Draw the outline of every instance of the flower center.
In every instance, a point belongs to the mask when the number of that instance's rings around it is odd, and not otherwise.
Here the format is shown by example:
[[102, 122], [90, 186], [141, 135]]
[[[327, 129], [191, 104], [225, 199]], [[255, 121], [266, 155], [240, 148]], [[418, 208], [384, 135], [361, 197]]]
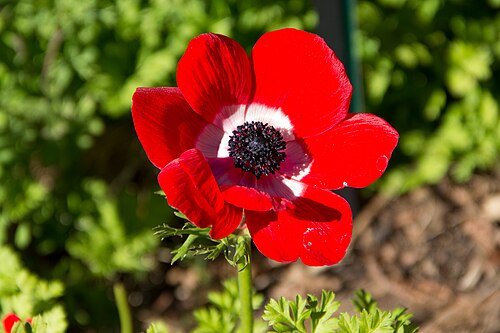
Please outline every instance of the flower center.
[[272, 126], [258, 121], [252, 121], [239, 125], [229, 138], [229, 156], [233, 158], [235, 167], [240, 168], [247, 172], [252, 172], [258, 179], [263, 175], [274, 174], [276, 170], [279, 170], [281, 162], [285, 159], [286, 155], [283, 151], [286, 147], [286, 143], [283, 139], [282, 134]]

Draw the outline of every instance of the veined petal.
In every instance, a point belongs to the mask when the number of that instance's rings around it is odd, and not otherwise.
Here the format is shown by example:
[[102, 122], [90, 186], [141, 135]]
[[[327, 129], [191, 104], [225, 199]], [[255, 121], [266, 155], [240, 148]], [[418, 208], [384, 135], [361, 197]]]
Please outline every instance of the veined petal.
[[312, 157], [305, 144], [304, 140], [298, 139], [291, 141], [287, 142], [285, 151], [286, 155], [285, 160], [281, 163], [279, 172], [286, 177], [291, 178], [301, 179], [305, 175], [309, 173], [312, 162]]
[[273, 203], [272, 199], [270, 195], [257, 190], [257, 189], [244, 186], [235, 185], [225, 188], [227, 189], [222, 189], [222, 193], [226, 201], [234, 205], [248, 210], [263, 211], [267, 211], [273, 209]]
[[333, 52], [319, 36], [299, 30], [288, 28], [267, 33], [258, 40], [253, 49], [251, 56], [255, 79], [255, 93], [252, 99], [252, 103], [262, 104], [269, 107], [280, 108], [290, 119], [295, 131], [299, 137], [306, 137], [315, 135], [325, 132], [344, 119], [348, 111], [352, 88], [342, 64], [337, 58]]
[[[279, 173], [262, 176], [258, 179], [250, 172], [246, 172], [241, 169], [234, 166], [234, 162], [232, 158], [212, 158], [208, 160], [215, 178], [228, 202], [230, 202], [239, 207], [254, 210], [267, 210], [270, 205], [276, 210], [280, 210], [285, 203], [292, 200], [301, 195], [306, 185], [296, 180], [290, 179]], [[245, 195], [249, 196], [248, 201], [244, 200]], [[238, 193], [238, 196], [230, 195]]]
[[186, 215], [189, 220], [199, 227], [203, 228], [211, 226], [210, 236], [214, 239], [220, 239], [226, 237], [236, 229], [241, 222], [242, 216], [242, 209], [226, 202], [211, 172], [210, 167], [200, 151], [192, 149], [185, 152], [177, 159], [176, 159], [163, 168], [158, 177], [160, 186], [165, 193], [168, 201], [170, 205]]
[[208, 155], [216, 154], [221, 139], [223, 135], [223, 131], [213, 125], [208, 123], [191, 109], [178, 88], [162, 87], [158, 88], [138, 88], [133, 96], [132, 113], [135, 128], [139, 139], [148, 157], [155, 166], [161, 169], [171, 161], [177, 158], [186, 150], [196, 147]]
[[189, 44], [185, 53], [179, 62], [177, 74], [177, 83], [186, 99], [193, 109], [209, 122], [216, 123], [230, 116], [239, 109], [235, 106], [247, 104], [252, 88], [252, 77], [249, 58], [245, 51], [237, 42], [225, 36], [211, 33], [207, 33], [194, 38]]
[[339, 189], [347, 186], [358, 188], [367, 186], [380, 177], [385, 170], [392, 153], [398, 142], [398, 132], [385, 121], [375, 115], [361, 113], [352, 115], [330, 131], [319, 136], [307, 139], [306, 144], [313, 158], [309, 172], [301, 178], [294, 178], [306, 183], [330, 189]]
[[[211, 168], [213, 174], [217, 182], [221, 188], [227, 188], [234, 185], [242, 185], [242, 180], [248, 178], [253, 179], [253, 184], [255, 183], [255, 176], [245, 172], [241, 169], [234, 167], [234, 161], [232, 157], [225, 157], [223, 158], [208, 158], [207, 160]], [[254, 184], [247, 187], [255, 187]]]
[[310, 186], [305, 191], [302, 197], [298, 197], [292, 202], [293, 206], [280, 211], [259, 212], [253, 211], [245, 211], [246, 222], [253, 240], [259, 251], [269, 258], [281, 262], [293, 262], [300, 258], [304, 264], [312, 266], [331, 265], [338, 263], [344, 256], [352, 236], [352, 217], [349, 205], [343, 198], [333, 193]]
[[[279, 174], [264, 176], [258, 180], [252, 173], [244, 171], [234, 166], [234, 162], [232, 158], [209, 158], [208, 162], [226, 201], [236, 206], [249, 210], [266, 211], [276, 207], [280, 200], [276, 200], [277, 197], [286, 199], [295, 196], [294, 192], [301, 191], [296, 187], [302, 185], [299, 181], [288, 180]], [[287, 184], [287, 181], [292, 183], [292, 187]]]

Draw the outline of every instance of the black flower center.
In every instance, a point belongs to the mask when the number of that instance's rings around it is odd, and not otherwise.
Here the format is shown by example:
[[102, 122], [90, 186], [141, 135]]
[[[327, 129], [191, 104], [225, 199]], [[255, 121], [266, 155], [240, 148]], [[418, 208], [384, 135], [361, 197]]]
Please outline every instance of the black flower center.
[[258, 121], [251, 121], [239, 126], [234, 130], [229, 138], [229, 155], [233, 158], [235, 167], [240, 168], [247, 172], [252, 172], [258, 179], [263, 175], [274, 174], [276, 170], [279, 170], [281, 162], [285, 159], [286, 155], [283, 151], [286, 147], [286, 143], [283, 139], [282, 134], [272, 126]]

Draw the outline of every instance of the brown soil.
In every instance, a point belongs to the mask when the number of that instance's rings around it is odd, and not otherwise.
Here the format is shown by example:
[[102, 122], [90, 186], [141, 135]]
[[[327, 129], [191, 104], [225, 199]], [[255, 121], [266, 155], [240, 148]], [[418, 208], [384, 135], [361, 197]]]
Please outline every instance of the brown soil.
[[[436, 186], [421, 188], [399, 198], [389, 199], [379, 195], [373, 198], [361, 209], [354, 222], [354, 240], [346, 257], [339, 265], [328, 268], [311, 268], [299, 263], [284, 265], [275, 263], [264, 258], [257, 252], [254, 256], [254, 280], [256, 287], [268, 297], [284, 297], [293, 298], [298, 293], [311, 293], [319, 295], [322, 289], [334, 290], [343, 304], [342, 310], [351, 312], [352, 306], [349, 300], [357, 289], [362, 288], [372, 293], [382, 309], [390, 309], [400, 306], [407, 307], [409, 312], [414, 314], [414, 321], [421, 326], [420, 332], [452, 332], [491, 333], [500, 332], [500, 172], [492, 174], [475, 176], [467, 184], [454, 184], [447, 180]], [[233, 275], [232, 269], [223, 261], [192, 266], [165, 266], [156, 273], [162, 291], [152, 296], [147, 312], [144, 305], [137, 308], [138, 316], [146, 321], [153, 316], [165, 319], [174, 329], [181, 330], [193, 320], [187, 313], [204, 302], [206, 292], [200, 288], [208, 274], [200, 274], [200, 269], [210, 269], [218, 279]]]

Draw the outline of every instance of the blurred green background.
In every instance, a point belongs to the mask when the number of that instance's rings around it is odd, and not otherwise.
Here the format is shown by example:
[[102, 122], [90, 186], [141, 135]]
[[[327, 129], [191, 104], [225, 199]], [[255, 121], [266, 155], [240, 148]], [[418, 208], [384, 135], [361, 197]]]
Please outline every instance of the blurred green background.
[[[13, 311], [24, 317], [43, 312], [53, 332], [114, 332], [119, 326], [111, 286], [118, 281], [141, 284], [160, 262], [168, 260], [151, 228], [173, 218], [163, 198], [157, 195], [156, 170], [147, 160], [136, 138], [130, 114], [131, 95], [137, 86], [175, 86], [175, 68], [190, 39], [206, 31], [221, 33], [236, 39], [248, 50], [264, 32], [283, 27], [293, 27], [313, 31], [319, 21], [312, 2], [297, 0], [84, 0], [0, 0], [0, 262], [0, 315]], [[358, 2], [356, 39], [362, 63], [366, 111], [380, 115], [391, 123], [401, 134], [400, 144], [383, 179], [369, 189], [396, 195], [429, 183], [436, 183], [449, 174], [455, 181], [465, 181], [476, 171], [498, 167], [500, 153], [499, 82], [500, 32], [499, 0], [379, 0]]]

